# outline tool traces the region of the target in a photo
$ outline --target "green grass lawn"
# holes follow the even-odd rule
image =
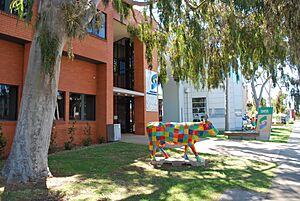
[[[272,130],[270,136],[270,138],[269,142],[283,143],[287,143],[290,136],[293,128],[293,124],[289,124],[281,126],[272,125]],[[219,133],[218,135],[214,137],[210,136],[204,138],[216,138],[226,140],[228,139],[228,137],[224,135],[224,131],[219,131]],[[257,141],[255,140],[249,140],[252,141]],[[261,141],[265,141],[263,140],[258,140]]]
[[[266,192],[270,185],[273,175],[273,171],[276,167],[276,164],[240,158],[204,154],[200,155],[205,158],[207,163],[206,167],[173,167],[155,168],[150,164],[149,153],[146,146],[126,143],[115,143],[91,147],[77,150],[62,152],[49,156],[49,166],[55,178],[50,178],[47,183],[49,190],[47,191],[39,189],[14,192],[3,192],[4,188],[1,188],[2,200],[94,200],[191,200],[217,200],[226,189],[231,189],[235,188],[251,190],[261,192]],[[172,157],[182,157],[182,152],[177,149],[167,150]]]
[[[224,131],[222,130],[220,130],[216,136],[209,136],[211,135],[207,136],[201,138],[211,138],[224,139],[224,140],[228,139],[228,137],[224,135]]]
[[[286,143],[287,143],[289,138],[292,131],[293,126],[292,125],[288,125],[286,126],[272,126],[272,129],[270,139],[271,142]]]

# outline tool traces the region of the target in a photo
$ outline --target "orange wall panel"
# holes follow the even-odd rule
[[[81,121],[77,121],[75,124],[74,144],[78,145],[82,145],[82,140],[86,138],[87,137],[84,132],[84,129],[88,127],[87,124],[91,127],[91,136],[93,144],[98,142],[98,138],[96,135],[96,123],[94,122]],[[55,145],[59,148],[64,148],[64,143],[68,141],[70,136],[68,133],[68,129],[72,126],[72,122],[67,123],[63,121],[56,121],[56,124],[54,129],[54,133]]]
[[[78,40],[74,40],[73,43],[73,52],[74,54],[82,56],[88,58],[98,61],[105,62],[105,63],[108,62],[109,58],[107,50],[108,46],[106,39],[102,39],[92,35],[93,34],[87,34],[85,38],[82,41]],[[67,46],[63,49],[66,51],[67,51]]]
[[[22,85],[23,78],[23,74],[22,70],[23,68],[23,64],[24,46],[18,44],[3,40],[0,40],[0,83],[10,84],[17,85]]]
[[[92,94],[96,94],[96,82],[97,84],[96,78],[97,80],[96,73],[96,67],[97,65],[87,62],[79,60],[72,60],[66,57],[62,57],[61,68],[59,84],[59,89],[63,91],[75,92],[79,93]]]
[[[33,36],[33,33],[32,24],[29,24],[28,26],[22,21],[20,20],[17,24],[17,17],[11,14],[6,13],[2,11],[0,11],[0,33],[3,34],[11,36],[28,41],[31,41]]]

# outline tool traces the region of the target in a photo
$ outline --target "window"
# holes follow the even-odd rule
[[[9,9],[10,0],[1,0],[0,3],[0,10],[7,12],[10,12]]]
[[[55,113],[55,120],[64,120],[65,114],[65,92],[59,91],[57,93],[57,101]]]
[[[0,120],[17,120],[18,101],[18,87],[16,86],[10,85],[0,84]]]
[[[18,15],[18,12],[15,10],[14,9],[11,13],[10,8],[10,4],[11,0],[0,0],[0,10],[4,11],[5,12],[10,13],[14,15]],[[24,6],[24,14],[23,18],[24,17],[26,16],[26,12],[28,11],[29,4],[28,6],[29,1],[28,3],[26,0],[24,0],[23,4]]]
[[[94,121],[95,119],[95,95],[89,95],[83,94],[71,93],[70,96],[70,110],[69,112],[70,116],[70,120],[87,120]]]
[[[97,36],[101,38],[106,39],[106,14],[102,12],[101,11],[100,18],[100,19],[93,18],[89,25],[88,24],[87,32]],[[101,24],[99,25],[96,23],[100,22]]]
[[[225,116],[225,108],[213,108],[215,109],[210,108],[209,110],[210,118],[224,118]]]
[[[204,119],[205,117],[206,119],[206,99],[205,97],[203,98],[192,98],[192,106],[193,118],[194,120],[192,121],[199,121]]]
[[[133,44],[130,40],[129,38],[123,38],[113,43],[115,44],[114,45],[114,55],[113,53],[114,59],[114,86],[131,90],[135,89],[134,88],[134,51]]]

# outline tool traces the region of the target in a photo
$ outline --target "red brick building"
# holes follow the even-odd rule
[[[101,4],[98,9],[102,11],[103,22],[101,28],[97,30],[91,25],[89,29],[89,33],[83,41],[74,41],[73,46],[75,57],[73,61],[63,55],[62,60],[59,86],[57,110],[55,115],[56,121],[56,144],[61,148],[68,139],[67,129],[71,126],[72,122],[76,121],[75,144],[81,144],[84,134],[83,130],[88,123],[91,127],[93,143],[97,143],[98,138],[107,139],[107,125],[115,123],[121,123],[122,133],[133,133],[144,136],[147,121],[158,121],[158,112],[154,111],[150,112],[146,111],[146,75],[147,63],[145,59],[145,46],[136,39],[131,44],[127,30],[126,25],[119,20],[119,16],[110,5],[104,9]],[[35,19],[27,28],[22,21],[17,22],[16,17],[8,12],[9,0],[2,0],[0,4],[0,120],[5,136],[9,139],[6,148],[6,155],[9,151],[13,140],[25,76],[33,33],[32,25]],[[155,61],[153,70],[157,71],[157,65]],[[37,15],[37,8],[33,11]]]

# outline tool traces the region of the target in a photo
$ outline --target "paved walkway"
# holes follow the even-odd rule
[[[300,201],[300,121],[296,121],[294,129],[288,143],[285,148],[279,154],[283,159],[281,161],[277,171],[277,175],[273,181],[273,183],[266,200],[271,201]]]
[[[272,187],[266,195],[235,189],[228,190],[221,196],[220,201],[286,201],[300,201],[300,121],[296,121],[294,128],[288,143],[279,145],[274,143],[275,147],[264,146],[264,150],[253,148],[258,152],[254,154],[252,148],[248,147],[243,151],[246,155],[253,154],[260,159],[276,162],[279,166],[277,170],[277,175],[274,179],[272,183]],[[238,149],[234,152],[240,154]],[[265,158],[265,156],[270,156],[270,158]],[[278,153],[276,151],[276,145]],[[276,152],[272,153],[274,151]]]
[[[277,176],[274,178],[272,186],[269,193],[263,195],[258,193],[240,190],[241,189],[229,189],[221,196],[220,201],[263,201],[261,200],[270,201],[300,201],[300,121],[296,121],[293,132],[288,143],[287,144],[281,143],[259,142],[251,141],[229,140],[223,140],[214,138],[208,139],[203,139],[195,144],[197,150],[200,154],[203,153],[219,154],[231,156],[244,157],[258,160],[262,160],[272,162],[279,164],[277,171]],[[127,134],[122,136],[122,141],[127,142],[141,144],[148,144],[148,140],[147,136],[139,136]]]
[[[121,139],[122,142],[132,143],[137,144],[141,144],[148,145],[148,137],[143,135],[126,134],[122,134]]]

